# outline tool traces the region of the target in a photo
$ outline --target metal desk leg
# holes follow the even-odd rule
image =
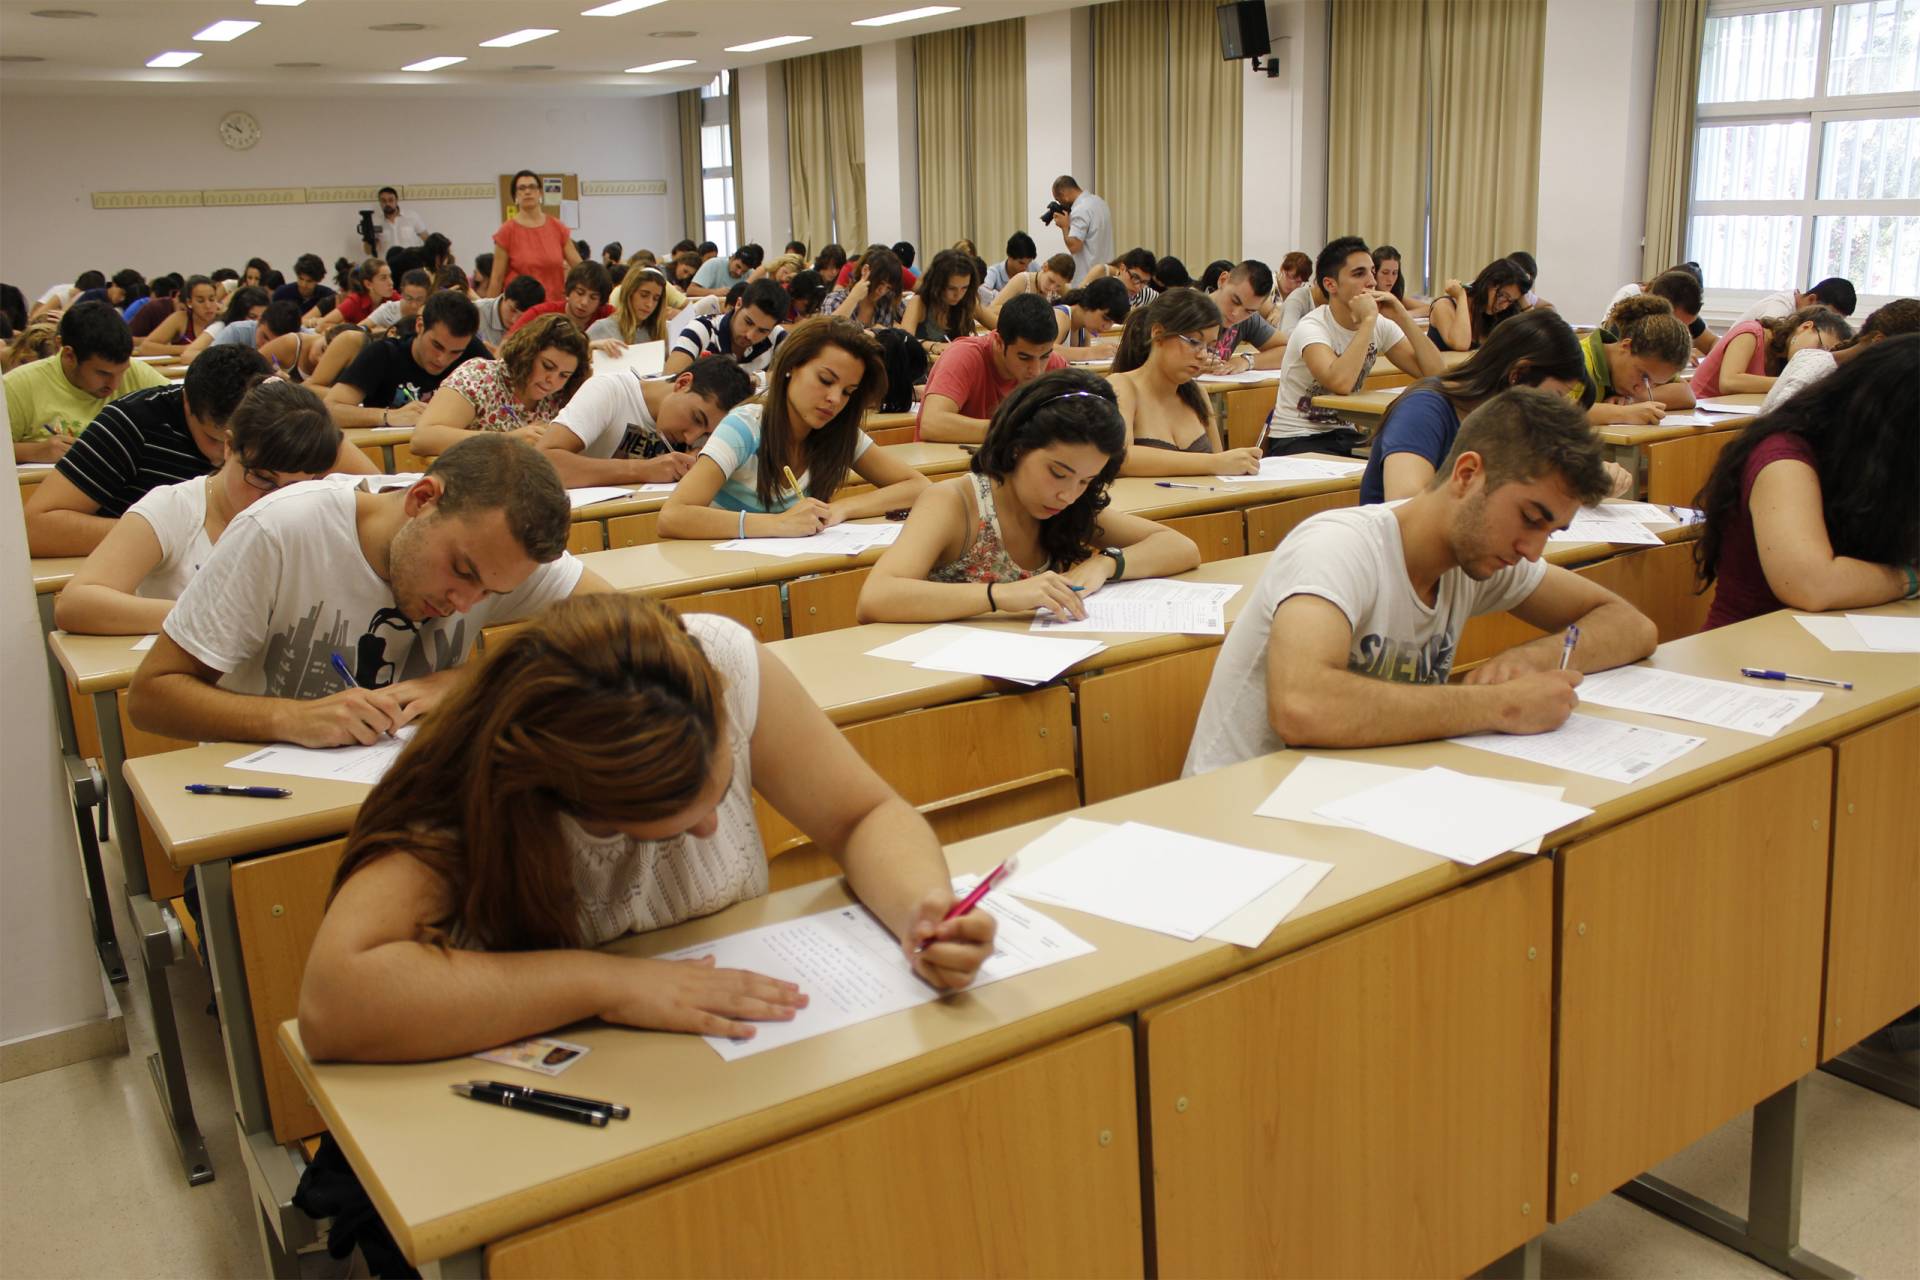
[[[167,971],[177,959],[172,932],[166,925],[162,909],[143,893],[128,895],[129,910],[142,941],[138,949],[146,981],[157,1052],[148,1056],[148,1067],[159,1101],[169,1125],[189,1186],[212,1181],[215,1176],[194,1112],[183,1059]]]
[[[36,599],[43,635],[43,651],[49,667],[58,742],[63,755],[79,757],[77,734],[68,697],[65,675],[45,638],[58,629],[54,619],[54,605],[56,593],[38,593]]]
[[[95,946],[110,981],[117,984],[127,981],[127,971],[121,955],[111,911],[111,905],[104,879],[100,849],[92,821],[92,812],[98,801],[98,785],[91,765],[73,755],[64,756],[69,793],[74,809],[85,882],[92,912]]]
[[[423,1265],[419,1269],[424,1280],[480,1280],[485,1275],[484,1264],[484,1249],[475,1248]]]
[[[316,1224],[291,1203],[303,1166],[291,1151],[275,1142],[246,978],[242,962],[231,882],[231,864],[223,859],[198,866],[197,879],[202,910],[201,935],[214,987],[242,1151],[255,1196],[267,1266],[273,1276],[298,1276],[297,1253],[316,1239]]]
[[[1910,1061],[1903,1061],[1860,1044],[1848,1049],[1822,1065],[1821,1070],[1858,1086],[1866,1088],[1909,1106],[1920,1108],[1920,1075]]]
[[[1644,1174],[1617,1190],[1620,1195],[1732,1248],[1795,1280],[1851,1280],[1853,1273],[1799,1246],[1803,1114],[1799,1104],[1804,1080],[1799,1080],[1754,1107],[1748,1216],[1744,1219],[1655,1176]]]
[[[118,833],[116,843],[121,855],[124,884],[128,893],[151,894],[149,886],[135,805],[124,777],[126,755],[116,691],[102,691],[92,696],[101,744],[102,766],[106,782],[105,800],[111,815],[112,828]]]
[[[1525,1244],[1507,1253],[1475,1274],[1475,1280],[1538,1280],[1541,1275],[1541,1257],[1543,1237],[1536,1236]]]

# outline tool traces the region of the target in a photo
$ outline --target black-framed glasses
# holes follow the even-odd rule
[[[375,613],[366,630],[356,642],[355,681],[362,688],[372,689],[385,687],[393,682],[396,666],[385,659],[387,640],[377,633],[383,626],[406,632],[418,639],[418,625],[397,607],[385,607]]]

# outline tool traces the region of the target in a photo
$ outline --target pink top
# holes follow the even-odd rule
[[[1766,371],[1766,351],[1769,334],[1759,320],[1746,320],[1730,328],[1699,363],[1691,383],[1692,391],[1696,400],[1718,396],[1722,393],[1719,383],[1721,367],[1728,344],[1736,336],[1744,333],[1753,335],[1755,339],[1753,354],[1744,372],[1763,376]]]
[[[513,218],[508,218],[494,234],[493,243],[508,256],[507,281],[518,275],[528,275],[540,282],[546,293],[545,301],[555,301],[564,298],[563,282],[566,271],[565,249],[572,237],[569,229],[556,218],[549,216],[539,228],[526,227]]]
[[[1818,470],[1818,462],[1809,443],[1799,435],[1782,430],[1760,442],[1746,460],[1740,480],[1740,502],[1723,529],[1716,564],[1715,596],[1703,629],[1710,629],[1780,609],[1781,605],[1766,578],[1758,552],[1750,505],[1752,489],[1763,469],[1776,462],[1796,461]]]

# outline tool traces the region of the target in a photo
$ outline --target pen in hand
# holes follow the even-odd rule
[[[1569,668],[1571,657],[1577,644],[1580,632],[1578,625],[1569,625],[1566,631],[1563,646],[1563,650],[1558,669],[1564,671]]]
[[[1017,870],[1018,856],[1017,852],[980,880],[973,890],[948,910],[941,920],[942,924],[967,914],[994,888],[1001,884]],[[916,954],[924,953],[928,945],[923,942],[916,947]]]

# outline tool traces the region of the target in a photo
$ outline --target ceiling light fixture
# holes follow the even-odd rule
[[[803,35],[785,35],[759,40],[736,46],[727,46],[724,51],[743,53],[755,52],[810,41],[814,37]]]
[[[403,66],[400,70],[408,72],[433,72],[466,61],[465,56],[436,56]]]
[[[611,0],[611,3],[605,3],[581,12],[581,16],[592,17],[617,17],[651,7],[663,2],[663,0]]]
[[[695,59],[672,59],[625,69],[626,74],[648,74],[662,72],[686,66],[694,65]]]
[[[147,61],[145,65],[150,68],[179,68],[203,56],[200,51],[170,51],[161,54]]]
[[[48,19],[64,20],[85,19],[95,18],[99,15],[92,11],[79,9],[51,8],[32,11],[31,16]]]
[[[853,21],[851,25],[866,27],[880,27],[958,11],[958,6],[934,5]]]
[[[558,29],[542,28],[529,28],[520,30],[498,37],[481,42],[479,47],[496,48],[509,48],[535,41],[558,33]]]
[[[220,20],[196,33],[192,38],[197,41],[216,42],[229,42],[261,25],[257,20]]]

